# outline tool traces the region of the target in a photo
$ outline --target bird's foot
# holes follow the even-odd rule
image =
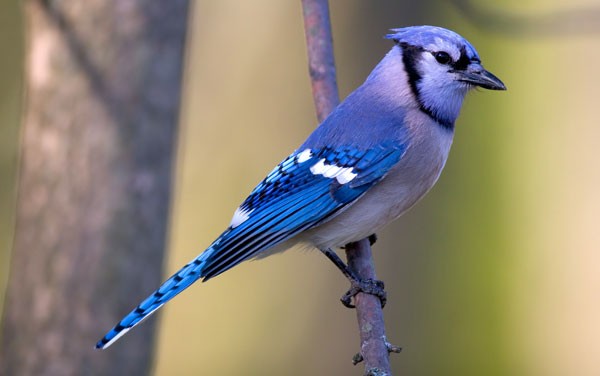
[[[348,267],[339,257],[335,252],[328,248],[320,250],[339,268],[339,270],[347,277],[351,284],[351,288],[345,293],[341,299],[341,301],[347,308],[356,308],[352,303],[352,298],[361,292],[379,297],[382,309],[385,305],[387,300],[387,295],[384,289],[384,282],[376,279],[368,279],[362,280],[351,270]]]
[[[386,341],[385,342],[385,343],[388,353],[400,353],[402,350],[402,348],[394,345]],[[352,361],[353,365],[356,365],[364,360],[363,354],[359,352],[353,356]]]
[[[387,301],[387,294],[385,290],[384,291],[385,286],[383,281],[372,279],[361,280],[355,279],[357,280],[351,280],[351,288],[342,296],[341,300],[342,304],[348,308],[355,308],[355,306],[352,302],[352,298],[356,296],[360,292],[368,294],[373,295],[379,298],[382,308],[384,307]]]

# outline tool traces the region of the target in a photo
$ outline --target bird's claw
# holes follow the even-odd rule
[[[367,279],[365,280],[351,281],[351,288],[342,296],[341,300],[342,304],[348,308],[355,308],[355,306],[352,302],[352,298],[356,296],[360,292],[368,294],[373,295],[379,298],[382,308],[384,307],[387,301],[387,295],[385,289],[384,281],[372,279]]]

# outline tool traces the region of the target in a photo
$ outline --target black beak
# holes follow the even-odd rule
[[[503,82],[493,74],[479,66],[480,69],[476,70],[472,70],[470,67],[463,71],[455,71],[459,76],[458,80],[464,82],[487,89],[492,90],[505,90],[507,89]]]

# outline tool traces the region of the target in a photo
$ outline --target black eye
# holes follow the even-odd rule
[[[451,62],[452,60],[449,54],[445,52],[441,51],[439,52],[437,52],[433,53],[434,56],[437,62],[445,65]]]

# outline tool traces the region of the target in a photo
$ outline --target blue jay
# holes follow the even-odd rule
[[[200,278],[206,281],[249,259],[263,257],[298,244],[308,245],[322,251],[355,283],[372,293],[367,283],[362,285],[332,250],[374,234],[413,206],[436,182],[445,164],[453,138],[454,125],[467,92],[476,87],[494,90],[506,90],[502,81],[483,68],[477,52],[467,40],[450,30],[431,26],[416,26],[392,30],[386,37],[394,42],[393,48],[374,69],[363,84],[346,98],[297,150],[275,167],[236,210],[229,226],[206,250],[171,277],[127,315],[96,344],[96,348],[107,348],[124,334]]]

